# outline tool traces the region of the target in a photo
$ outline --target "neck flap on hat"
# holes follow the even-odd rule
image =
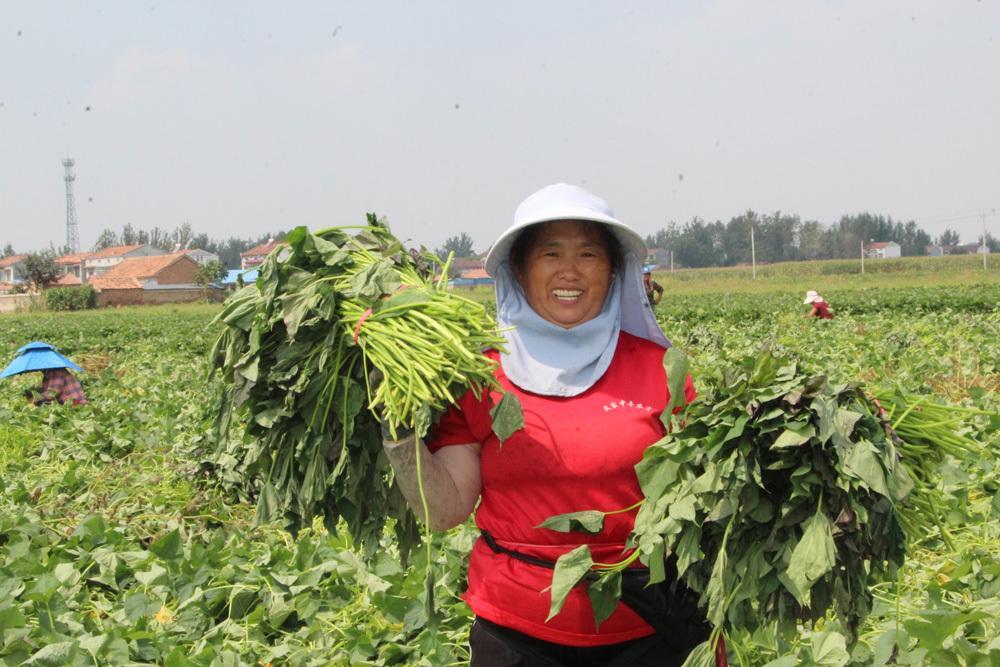
[[[497,319],[506,342],[506,353],[501,355],[501,364],[507,377],[521,389],[542,395],[570,397],[583,393],[601,378],[613,359],[621,329],[665,347],[671,346],[653,316],[642,285],[641,266],[630,251],[626,256],[624,269],[613,280],[601,311],[595,318],[568,329],[547,321],[532,310],[507,261],[501,264],[496,274]]]

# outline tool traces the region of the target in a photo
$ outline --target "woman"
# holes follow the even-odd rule
[[[816,291],[808,290],[803,305],[811,305],[810,311],[806,317],[825,319],[833,319],[833,310],[825,300]]]
[[[665,433],[659,418],[669,399],[662,358],[669,343],[653,317],[640,273],[646,250],[641,237],[617,219],[603,200],[573,185],[556,184],[535,192],[517,208],[514,225],[499,237],[486,258],[485,268],[496,279],[497,317],[506,342],[507,353],[486,352],[500,363],[495,375],[504,390],[516,393],[524,410],[525,426],[501,445],[492,432],[489,411],[500,395],[493,391],[477,399],[470,391],[441,418],[421,452],[430,527],[443,530],[460,524],[476,509],[476,525],[483,531],[470,556],[469,586],[464,598],[477,616],[470,634],[472,665],[606,665],[681,664],[691,646],[704,636],[680,642],[671,632],[658,633],[630,607],[622,603],[597,630],[585,585],[575,587],[559,614],[547,621],[552,565],[561,554],[587,542],[596,562],[620,561],[636,510],[609,515],[600,535],[561,533],[536,527],[549,516],[585,509],[620,510],[642,499],[634,468],[645,448]],[[422,516],[415,466],[415,444],[412,437],[385,444],[387,452],[410,506]],[[683,611],[685,620],[698,614],[690,604]],[[695,395],[688,378],[687,401]]]

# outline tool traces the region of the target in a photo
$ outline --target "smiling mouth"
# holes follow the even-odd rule
[[[560,301],[575,301],[582,295],[583,291],[581,290],[563,290],[557,289],[552,292],[556,299]]]

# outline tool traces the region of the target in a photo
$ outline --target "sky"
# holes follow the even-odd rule
[[[172,229],[186,222],[212,238],[253,237],[303,224],[313,228],[362,224],[368,210],[386,217],[396,236],[432,248],[465,231],[482,251],[510,224],[519,201],[551,182],[577,183],[605,198],[620,218],[644,235],[695,218],[726,221],[748,210],[787,213],[828,224],[847,214],[869,212],[917,222],[934,237],[951,227],[970,243],[987,223],[991,235],[1000,236],[1000,2],[965,0],[611,1],[410,2],[110,1],[11,2],[0,13],[0,241],[22,252],[63,245],[66,239],[65,157],[76,160],[74,191],[81,246],[88,250],[103,228]]]

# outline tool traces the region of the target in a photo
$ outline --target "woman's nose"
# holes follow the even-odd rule
[[[564,258],[560,263],[558,267],[558,274],[565,277],[576,276],[580,273],[578,264],[574,258]]]

